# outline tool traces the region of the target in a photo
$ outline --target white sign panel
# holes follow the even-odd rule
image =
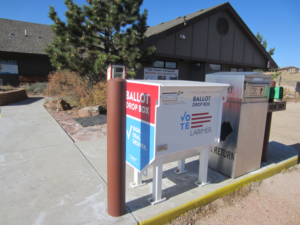
[[[144,79],[147,80],[178,80],[178,69],[174,69],[156,68],[144,68]]]
[[[0,60],[0,74],[18,74],[18,65],[16,60]]]
[[[179,151],[186,150],[203,146],[216,144],[220,133],[221,107],[223,102],[222,98],[224,95],[224,101],[227,92],[225,84],[222,90],[211,90],[208,88],[202,87],[198,88],[192,87],[180,87],[177,89],[173,88],[171,93],[167,88],[162,88],[160,103],[160,107],[156,110],[158,114],[156,123],[157,131],[157,145],[168,144],[168,150],[161,152],[157,152],[157,156],[172,154]]]

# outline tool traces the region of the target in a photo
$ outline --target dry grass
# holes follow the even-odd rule
[[[281,75],[281,79],[280,86],[284,86],[284,96],[283,101],[292,102],[300,102],[300,98],[299,93],[295,93],[295,85],[298,80],[300,83],[300,73],[283,73],[279,76],[275,78],[274,75],[272,76],[273,73],[268,72],[267,75],[271,75],[273,78],[274,81],[276,81],[276,86],[279,86],[279,79]]]
[[[187,212],[175,219],[165,224],[170,225],[181,225],[183,224],[192,225],[197,221],[201,220],[203,218],[208,217],[214,214],[218,211],[218,209],[229,206],[233,206],[236,202],[240,201],[247,197],[250,193],[254,191],[258,191],[258,189],[260,186],[262,182],[261,181],[257,182],[254,182],[247,185],[240,189],[225,196],[203,206],[194,209]]]
[[[45,82],[37,82],[37,83],[21,85],[20,87],[25,89],[27,93],[36,95],[37,94],[41,94],[43,95],[47,87],[47,83]]]
[[[280,85],[283,86],[290,86],[295,87],[296,80],[300,82],[300,73],[282,73],[281,76],[281,81]],[[276,84],[279,85],[279,77],[273,80],[276,81]]]
[[[9,85],[4,85],[6,86],[0,86],[0,92],[4,92],[14,90],[15,88]]]

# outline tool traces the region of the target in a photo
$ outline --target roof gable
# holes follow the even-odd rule
[[[142,47],[155,43],[158,55],[173,55],[177,57],[181,56],[188,57],[193,60],[200,60],[219,61],[262,68],[277,68],[278,66],[272,58],[266,51],[253,34],[229,3],[224,3],[217,6],[202,10],[196,12],[182,17],[148,28],[146,34],[148,38],[147,42]],[[216,22],[221,17],[227,18],[230,24],[228,34],[222,36],[217,33]],[[179,36],[187,32],[186,38],[190,35],[192,36],[191,45],[187,45],[188,41],[182,41]],[[168,45],[170,50],[172,45],[175,49],[166,52]],[[179,46],[187,51],[184,52],[177,49]],[[192,33],[188,31],[192,29]]]
[[[46,48],[46,45],[54,40],[54,36],[52,32],[51,27],[48,25],[39,24],[20,21],[5,19],[0,19],[0,51],[13,52],[24,53],[41,54],[45,55],[44,49]],[[25,31],[26,29],[27,36],[25,36]]]

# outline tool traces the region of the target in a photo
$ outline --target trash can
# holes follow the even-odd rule
[[[222,106],[226,100],[228,84],[223,84],[200,82],[169,80],[127,80],[126,107],[126,162],[135,169],[135,179],[133,187],[142,185],[141,175],[146,169],[149,164],[153,164],[153,199],[150,201],[152,205],[164,200],[161,195],[162,165],[169,162],[180,160],[184,163],[184,159],[200,154],[200,160],[199,179],[200,185],[207,183],[207,170],[208,166],[209,150],[219,143],[219,136],[221,124]]]
[[[271,76],[256,72],[219,72],[211,74],[206,74],[206,82],[225,83],[230,85],[228,89],[227,100],[223,105],[223,111],[220,138],[220,144],[210,151],[209,167],[233,178],[249,173],[260,168],[265,128],[268,105],[269,92],[271,80]]]

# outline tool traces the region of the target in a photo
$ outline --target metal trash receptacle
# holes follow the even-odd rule
[[[220,144],[210,152],[209,167],[233,178],[249,173],[260,168],[266,119],[268,108],[269,91],[271,80],[270,76],[257,72],[220,72],[206,75],[206,82],[226,83],[230,85],[227,95],[227,101],[223,105],[223,110],[220,139]]]

